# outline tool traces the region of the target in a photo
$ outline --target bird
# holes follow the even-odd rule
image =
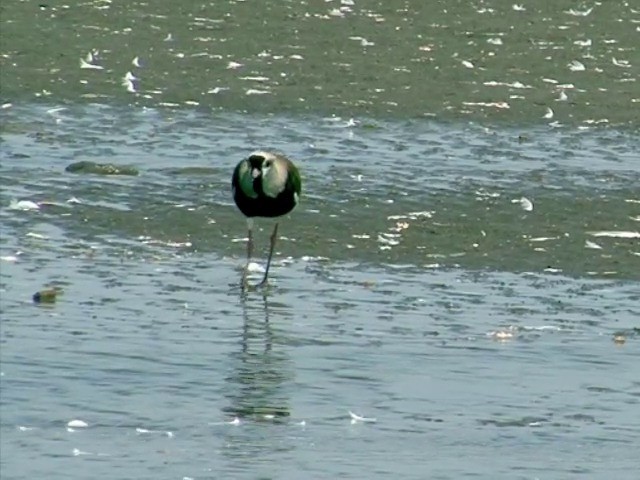
[[[238,163],[234,170],[231,183],[233,199],[237,207],[246,218],[248,231],[247,252],[247,264],[244,270],[242,284],[244,288],[247,284],[247,278],[248,268],[253,249],[253,217],[261,217],[276,218],[285,215],[292,211],[298,203],[301,193],[301,178],[298,168],[288,157],[281,153],[265,151],[255,151]],[[266,284],[277,237],[278,221],[276,221],[270,240],[270,249],[264,276],[258,287]]]

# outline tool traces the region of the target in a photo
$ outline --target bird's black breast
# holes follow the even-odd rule
[[[275,197],[266,196],[261,190],[257,192],[257,197],[253,198],[245,195],[241,188],[238,187],[234,189],[234,201],[242,213],[248,217],[276,217],[284,215],[292,211],[296,204],[295,196],[293,191],[285,190]]]

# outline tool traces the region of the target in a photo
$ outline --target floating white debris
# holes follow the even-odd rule
[[[356,414],[351,411],[348,412],[351,418],[351,423],[354,424],[358,422],[362,422],[367,423],[367,422],[372,423],[374,423],[378,420],[375,418],[370,418],[362,416],[360,416]]]
[[[378,238],[378,242],[382,243],[389,246],[395,246],[401,243],[397,240],[392,239],[394,238],[388,238],[393,235],[392,234],[388,234],[384,233],[385,234],[379,234],[377,240]]]
[[[54,115],[57,113],[67,110],[67,107],[56,107],[46,110],[47,114]]]
[[[163,41],[168,42],[173,40],[172,34],[170,32],[163,40]]]
[[[575,60],[568,64],[568,68],[572,71],[585,71],[586,69],[585,65],[579,61]]]
[[[532,211],[534,207],[533,208],[533,203],[528,199],[526,197],[522,197],[518,199],[514,199],[510,202],[515,203],[519,203],[523,210],[528,211]]]
[[[326,261],[330,259],[328,257],[318,256],[309,256],[305,255],[301,257],[301,260],[306,262],[317,261]]]
[[[75,447],[72,451],[72,452],[74,456],[87,455],[92,455],[90,452],[82,451],[76,448]]]
[[[560,92],[558,98],[554,101],[566,101],[568,100],[568,96],[566,94],[564,90],[560,90]]]
[[[513,4],[512,7],[513,10],[516,11],[525,11],[526,9],[523,5],[517,4]]]
[[[23,432],[26,431],[30,431],[34,429],[33,427],[19,426],[18,425],[18,430]]]
[[[87,69],[102,70],[105,68],[102,66],[87,62],[85,59],[81,58],[80,57],[80,68],[83,69]]]
[[[513,331],[509,331],[502,330],[498,331],[493,331],[488,333],[487,335],[492,338],[496,340],[503,341],[505,341],[513,339],[515,335]]]
[[[356,36],[352,36],[348,38],[351,40],[358,41],[359,41],[362,46],[370,46],[375,45],[375,43],[367,41],[364,37]]]
[[[226,422],[227,424],[236,426],[241,424],[240,418],[236,417],[234,419],[228,422]]]
[[[13,201],[12,199],[8,208],[12,210],[21,210],[25,211],[30,210],[39,210],[40,206],[38,203],[32,201],[26,200],[21,200],[19,201],[14,199]]]
[[[603,247],[594,242],[587,240],[586,239],[585,246],[586,248],[595,249],[602,249]]]
[[[554,117],[554,113],[552,109],[548,107],[546,108],[546,112],[543,116],[543,118],[548,119],[550,119]]]
[[[592,45],[592,41],[591,39],[587,39],[585,40],[578,40],[574,41],[574,43],[575,45],[587,47]]]
[[[132,61],[132,65],[138,68],[142,67],[141,66],[140,61],[138,56],[136,56]]]
[[[519,328],[519,329],[529,331],[562,331],[563,329],[559,327],[554,325],[550,325],[532,326],[525,325],[520,327]]]
[[[121,85],[125,87],[128,92],[132,93],[136,93],[136,88],[135,84],[133,80],[137,80],[137,78],[133,76],[130,72],[127,72],[127,74],[122,80]]]
[[[631,66],[631,64],[626,60],[618,60],[614,57],[612,57],[612,63],[616,66],[626,68],[630,68]]]
[[[640,238],[640,232],[624,231],[601,231],[599,232],[590,232],[589,234],[596,237],[602,237],[623,238]]]
[[[575,16],[587,16],[592,12],[593,8],[592,6],[591,8],[582,11],[573,9],[564,12],[567,14]]]
[[[465,60],[462,60],[461,62],[463,66],[467,67],[465,68],[473,69],[474,67],[473,63],[469,61]]]
[[[33,232],[28,232],[25,236],[27,237],[39,239],[50,239],[46,235],[40,234]]]
[[[488,81],[483,83],[483,85],[488,86],[504,86],[512,88],[523,89],[528,89],[533,88],[532,86],[524,84],[523,83],[518,81],[510,83],[508,82]]]
[[[477,198],[496,198],[500,197],[500,193],[498,192],[489,192],[483,189],[479,189],[474,192],[476,194]]]
[[[561,237],[535,237],[528,240],[531,242],[542,242],[552,240],[556,240],[560,238]]]
[[[85,61],[88,63],[93,63],[95,59],[94,55],[97,56],[99,52],[96,50],[94,51],[89,51],[85,57]]]
[[[502,45],[503,43],[502,39],[498,37],[494,37],[496,38],[491,38],[487,39],[487,43],[489,43],[495,45]]]
[[[246,76],[244,77],[239,77],[240,80],[244,80],[261,82],[265,82],[269,80],[269,77],[263,76]]]
[[[0,108],[5,109],[11,108],[13,105],[12,103],[8,102],[7,103],[3,103]]]
[[[415,212],[410,212],[405,215],[391,215],[386,218],[389,220],[397,220],[408,219],[415,220],[419,218],[432,218],[435,211],[417,211]]]
[[[473,106],[492,107],[502,109],[509,109],[510,105],[506,102],[463,102],[463,105],[468,106]]]
[[[136,428],[135,430],[137,434],[142,434],[151,433],[151,431],[147,429],[141,428]]]
[[[18,261],[18,256],[16,255],[8,255],[6,256],[0,256],[0,260],[5,261],[10,263],[14,263]]]
[[[272,93],[267,90],[251,89],[247,89],[245,92],[246,95],[260,95],[269,94]]]
[[[396,232],[400,232],[407,229],[411,225],[407,222],[396,222],[396,224],[394,227],[390,227],[390,230]]]
[[[231,61],[230,61],[227,66],[227,69],[237,69],[245,65],[242,64],[237,62]]]

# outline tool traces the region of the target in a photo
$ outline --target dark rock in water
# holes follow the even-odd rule
[[[33,301],[36,303],[54,303],[59,292],[60,294],[60,289],[56,288],[50,288],[52,289],[47,289],[36,292],[33,296]]]
[[[70,164],[64,170],[71,173],[85,174],[108,175],[114,175],[137,176],[139,172],[135,167],[123,165],[104,164],[88,161],[81,161]]]

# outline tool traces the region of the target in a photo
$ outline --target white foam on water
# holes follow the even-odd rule
[[[68,422],[67,427],[72,428],[86,428],[89,426],[88,425],[85,421],[77,419],[75,419]]]
[[[10,203],[8,208],[11,210],[21,210],[25,211],[34,210],[39,210],[41,206],[37,203],[29,200],[20,200],[20,201],[13,199]]]
[[[247,271],[251,273],[264,273],[265,271],[265,267],[255,262],[250,262],[247,266]]]
[[[351,418],[351,424],[354,424],[359,422],[368,423],[373,423],[378,422],[376,418],[361,416],[356,414],[351,411],[348,412]]]

